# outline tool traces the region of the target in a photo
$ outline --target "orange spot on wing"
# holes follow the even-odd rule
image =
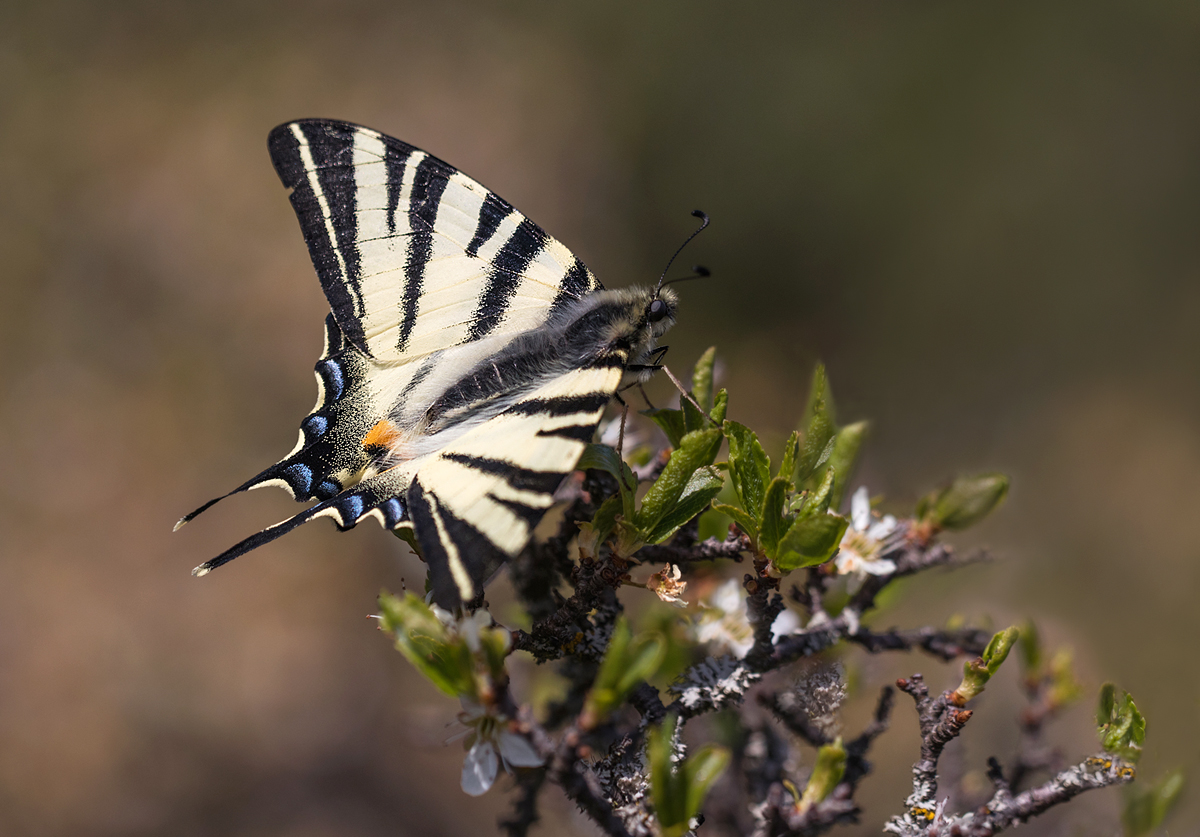
[[[387,419],[383,419],[375,424],[364,437],[362,443],[363,448],[369,451],[382,450],[393,450],[400,442],[402,437],[399,429],[394,423]]]

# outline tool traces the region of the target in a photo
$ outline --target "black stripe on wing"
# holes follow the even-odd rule
[[[193,570],[193,575],[200,576],[282,536],[317,517],[330,517],[342,531],[352,528],[374,512],[385,529],[394,529],[408,518],[405,502],[398,496],[404,488],[393,475],[386,473],[357,485],[332,498],[323,501],[288,519],[267,528],[245,539],[215,558],[200,565]]]
[[[484,582],[493,568],[498,567],[505,557],[483,533],[465,521],[455,516],[431,493],[416,478],[408,491],[408,510],[423,557],[429,568],[429,577],[435,603],[448,610],[452,610],[464,602],[476,598],[482,591]]]
[[[582,261],[576,258],[574,263],[564,276],[558,293],[551,307],[550,317],[552,318],[573,302],[592,290],[599,287],[599,283]]]
[[[412,230],[404,269],[405,277],[403,308],[397,340],[397,351],[404,352],[419,314],[419,300],[424,287],[425,271],[432,255],[434,228],[439,204],[450,174],[455,173],[452,168],[448,174],[443,171],[445,164],[433,157],[427,157],[418,165],[414,178],[408,211],[410,226]]]
[[[299,220],[305,242],[334,316],[350,342],[366,351],[366,341],[361,322],[362,302],[358,295],[358,253],[353,234],[357,228],[354,209],[353,134],[320,130],[319,126],[296,123],[295,127],[303,136],[316,173],[318,189],[314,186],[297,137],[292,124],[279,126],[270,133],[268,143],[271,157],[281,181],[291,192],[290,199]],[[335,235],[329,236],[331,225]],[[326,218],[326,207],[331,215]]]
[[[598,392],[580,396],[562,396],[550,398],[530,398],[517,403],[504,412],[511,414],[528,415],[544,414],[556,417],[571,415],[579,413],[592,413],[607,405],[611,398],[610,393]]]
[[[550,237],[530,220],[524,219],[501,248],[493,260],[485,289],[479,300],[467,341],[480,339],[488,334],[498,326],[504,317],[521,281],[521,275],[546,245]]]
[[[399,205],[405,169],[410,152],[394,143],[386,143],[384,161],[387,173],[387,194],[386,213],[389,232],[392,236],[397,234],[396,219],[396,211]]]
[[[477,256],[481,246],[489,240],[496,232],[501,222],[514,211],[511,205],[494,193],[489,192],[485,198],[480,213],[476,230],[466,249],[466,253],[471,256]]]
[[[557,437],[577,440],[586,444],[591,442],[595,435],[597,422],[591,421],[585,423],[559,426],[537,431],[537,437]]]
[[[532,470],[518,466],[506,460],[481,457],[455,452],[441,454],[442,458],[464,465],[486,474],[503,477],[508,484],[516,489],[549,495],[553,494],[567,473]]]

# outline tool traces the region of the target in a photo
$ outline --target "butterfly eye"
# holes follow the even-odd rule
[[[667,304],[662,299],[654,299],[651,303],[646,312],[646,319],[650,322],[657,322],[667,316],[668,310]]]

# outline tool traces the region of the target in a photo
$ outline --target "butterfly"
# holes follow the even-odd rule
[[[252,535],[193,571],[198,577],[318,517],[330,517],[343,531],[372,516],[386,529],[409,527],[428,567],[434,602],[449,609],[479,597],[488,571],[522,550],[551,504],[557,487],[575,468],[610,400],[622,385],[656,367],[657,341],[676,319],[677,298],[667,286],[606,290],[579,259],[503,199],[436,157],[377,131],[335,120],[302,120],[275,127],[268,140],[272,162],[289,195],[331,311],[325,322],[325,348],[315,368],[319,394],[314,408],[300,423],[299,439],[289,455],[231,491],[183,517],[176,529],[228,495],[265,486],[279,486],[300,502],[318,501],[297,515]]]

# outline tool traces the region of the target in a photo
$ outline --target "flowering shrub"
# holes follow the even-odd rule
[[[629,446],[591,445],[562,493],[567,504],[557,534],[526,549],[510,566],[513,587],[531,622],[528,631],[495,625],[482,600],[450,615],[413,594],[381,597],[381,623],[403,655],[440,689],[461,702],[465,756],[461,788],[474,796],[490,790],[502,767],[516,776],[515,811],[500,824],[511,835],[525,835],[538,817],[538,798],[548,782],[558,785],[607,835],[682,835],[702,827],[706,834],[814,835],[858,818],[857,787],[871,769],[865,755],[889,723],[895,690],[883,686],[872,722],[855,736],[844,735],[839,710],[847,689],[843,672],[830,653],[849,643],[872,653],[918,649],[942,661],[964,659],[962,680],[932,694],[919,673],[896,683],[914,702],[922,743],[913,768],[913,788],[884,829],[897,835],[990,835],[1028,820],[1086,790],[1133,781],[1147,726],[1133,699],[1110,685],[1102,689],[1098,719],[1100,750],[1069,765],[1041,743],[1042,726],[1081,695],[1066,654],[1046,654],[1032,625],[991,633],[955,625],[878,631],[865,621],[889,584],[931,568],[961,566],[984,556],[956,554],[939,536],[977,524],[1003,501],[1009,481],[997,473],[964,478],[926,496],[907,519],[875,513],[866,487],[856,488],[845,515],[839,511],[867,430],[865,422],[839,426],[824,371],[818,366],[800,429],[787,439],[776,468],[754,430],[726,418],[729,395],[713,386],[713,349],[699,360],[680,409],[652,409],[643,413],[662,431],[668,447],[655,450],[642,432],[617,433]],[[938,790],[940,754],[973,717],[972,704],[1014,649],[1019,647],[1029,707],[1021,719],[1021,746],[1007,768],[989,759],[992,790],[963,811],[950,810]],[[566,694],[539,712],[510,688],[505,663],[516,652],[555,666],[567,682]],[[1177,773],[1128,798],[1123,819],[1128,834],[1148,834],[1165,818],[1182,785]],[[636,632],[623,613],[639,594],[638,587],[679,608]],[[724,741],[688,745],[681,734],[690,720],[718,712]],[[643,564],[657,569],[641,584],[632,577]],[[804,672],[791,686],[783,675],[792,667]],[[745,710],[749,698],[774,719]]]

